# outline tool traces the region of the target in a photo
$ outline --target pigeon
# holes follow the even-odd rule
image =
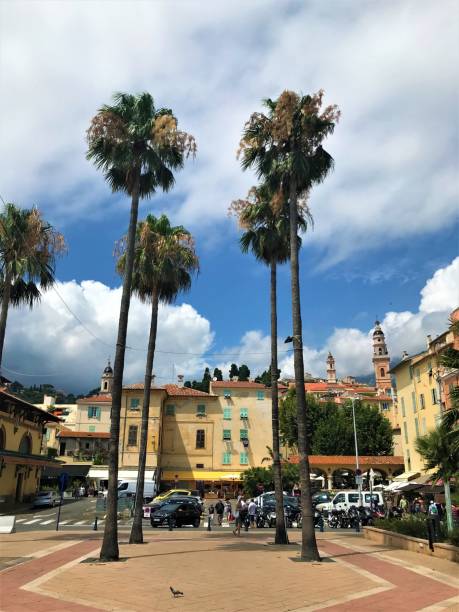
[[[171,586],[170,585],[170,590],[174,598],[184,596],[184,593],[178,590],[176,590]]]

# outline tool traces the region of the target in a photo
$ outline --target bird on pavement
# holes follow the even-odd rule
[[[184,593],[180,591],[175,589],[171,586],[170,585],[170,590],[174,598],[184,596]]]

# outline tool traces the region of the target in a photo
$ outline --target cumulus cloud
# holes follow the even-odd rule
[[[337,162],[334,174],[312,194],[311,204],[317,227],[310,240],[325,253],[324,265],[330,265],[359,250],[380,246],[389,236],[398,239],[446,227],[455,216],[458,191],[457,164],[457,130],[451,129],[458,103],[457,4],[454,0],[416,2],[378,3],[370,1],[330,3],[257,0],[219,3],[197,1],[137,2],[135,12],[125,2],[17,2],[1,4],[1,89],[9,94],[0,98],[2,175],[2,196],[26,203],[39,203],[54,222],[70,223],[77,218],[91,219],[116,209],[121,198],[116,197],[107,205],[108,188],[85,158],[84,132],[93,113],[115,90],[152,91],[159,105],[173,106],[183,128],[195,134],[199,147],[198,159],[179,174],[170,211],[204,240],[215,235],[207,227],[227,223],[225,211],[231,200],[244,194],[254,177],[242,173],[234,156],[243,123],[266,96],[277,96],[284,87],[307,92],[325,88],[328,101],[340,104],[343,119],[327,145]],[[166,206],[160,196],[156,205]]]
[[[44,295],[40,304],[30,312],[27,308],[10,309],[5,347],[4,362],[5,373],[9,378],[18,379],[24,384],[50,382],[59,388],[81,392],[97,386],[108,356],[113,358],[121,294],[121,288],[112,289],[99,282],[93,281],[74,282],[57,283],[57,292],[49,291]],[[183,371],[191,375],[202,372],[204,365],[201,355],[208,351],[213,341],[213,335],[209,321],[187,303],[179,305],[161,305],[159,312],[157,348],[154,367],[158,384],[175,380],[176,372]],[[143,379],[150,320],[150,307],[133,297],[131,303],[127,345],[124,379],[126,383],[135,382]],[[69,309],[84,323],[85,328],[74,318]]]

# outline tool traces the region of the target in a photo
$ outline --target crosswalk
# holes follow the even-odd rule
[[[32,526],[35,528],[44,527],[56,524],[56,517],[52,518],[53,519],[46,518],[46,520],[39,518],[22,517],[16,519],[16,524],[20,524],[22,526]],[[66,519],[59,522],[59,527],[71,528],[74,527],[80,528],[81,527],[94,527],[94,519],[79,520],[77,518],[73,520]],[[130,527],[132,525],[133,519],[122,518],[117,520],[121,527],[122,526]],[[202,527],[207,527],[208,524],[207,517],[201,517],[201,523]],[[106,520],[102,519],[98,519],[98,526],[99,528],[103,526]],[[233,526],[224,521],[221,526],[223,528],[229,528]],[[216,523],[211,523],[212,528],[217,527]],[[143,524],[146,526],[150,523],[145,520]]]

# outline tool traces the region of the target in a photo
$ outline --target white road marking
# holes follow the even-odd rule
[[[74,525],[83,525],[87,524],[87,521],[81,521],[74,523]]]
[[[44,521],[40,524],[43,525],[47,525],[54,522],[54,519],[52,519],[50,520]]]
[[[63,520],[65,521],[61,521],[60,520],[59,525],[64,525],[68,523],[69,521],[67,520]]]
[[[28,521],[24,523],[24,525],[28,525],[39,522],[41,520],[39,519],[35,519]]]
[[[28,519],[24,518],[20,518],[22,519],[16,519],[16,523],[20,523],[25,521]]]

